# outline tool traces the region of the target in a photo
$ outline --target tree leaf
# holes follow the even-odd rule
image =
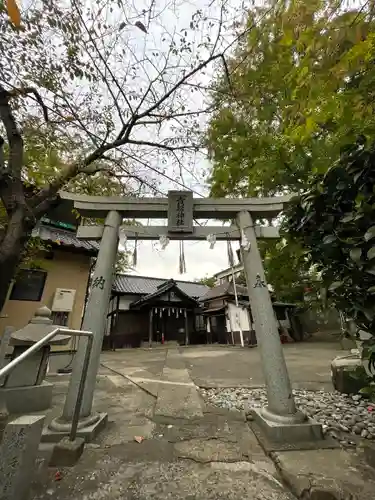
[[[136,21],[135,24],[135,26],[139,28],[142,31],[147,34],[147,30],[143,23],[139,21]]]
[[[369,288],[367,290],[368,293],[375,294],[375,285],[373,286],[372,286]]]
[[[332,291],[338,288],[343,285],[343,281],[336,281],[332,283],[328,288],[329,291]]]
[[[350,250],[350,258],[356,262],[360,261],[362,253],[362,249],[360,248],[354,248]]]
[[[359,391],[360,394],[369,395],[371,395],[374,391],[374,389],[372,387],[368,386],[361,388]]]
[[[339,220],[344,223],[352,221],[354,218],[354,214],[352,213],[348,213],[350,214],[347,214],[343,217]]]
[[[328,235],[323,238],[323,244],[329,244],[335,241],[336,239],[337,238],[333,235]]]
[[[6,6],[9,17],[14,25],[18,27],[21,25],[21,17],[19,8],[15,0],[6,0]]]
[[[367,253],[367,257],[370,261],[371,260],[375,258],[375,246],[373,246]]]
[[[375,237],[375,226],[371,226],[367,231],[364,236],[365,241],[368,241],[374,237]]]

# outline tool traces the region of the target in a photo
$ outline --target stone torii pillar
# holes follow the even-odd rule
[[[82,402],[78,431],[78,435],[89,439],[95,435],[106,422],[107,414],[92,413],[92,406],[97,374],[100,366],[100,358],[107,317],[108,306],[111,292],[119,239],[119,228],[122,221],[122,215],[116,211],[110,211],[107,215],[104,226],[100,247],[92,279],[90,292],[84,316],[82,330],[93,331],[94,335],[93,345]],[[81,337],[74,361],[70,382],[62,416],[52,421],[49,427],[49,431],[62,432],[69,432],[74,411],[86,348],[86,339]]]
[[[272,441],[292,442],[318,440],[323,439],[321,425],[309,419],[301,412],[296,409],[289,377],[272,305],[270,294],[267,286],[262,262],[257,243],[252,216],[248,211],[241,211],[237,216],[237,223],[241,233],[241,254],[245,272],[249,297],[261,358],[267,393],[268,405],[262,408],[253,411],[255,421]]]

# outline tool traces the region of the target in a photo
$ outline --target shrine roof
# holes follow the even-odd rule
[[[34,237],[38,237],[42,240],[58,246],[72,248],[95,255],[98,253],[99,247],[99,242],[93,241],[87,241],[78,239],[75,232],[55,227],[50,227],[46,225],[41,225],[34,229],[32,236]]]
[[[115,294],[126,294],[147,295],[156,292],[159,286],[164,284],[169,281],[164,278],[158,278],[126,274],[117,274],[115,277],[112,289]],[[205,294],[209,289],[206,285],[196,282],[182,281],[176,280],[175,283],[182,292],[191,297],[195,298],[199,298]]]
[[[152,303],[153,301],[158,299],[165,294],[173,290],[174,294],[178,295],[184,302],[189,304],[194,307],[198,307],[199,304],[197,300],[192,297],[181,290],[177,283],[172,279],[166,281],[162,284],[158,286],[154,292],[144,296],[129,305],[132,308],[137,308],[141,307],[146,304]]]

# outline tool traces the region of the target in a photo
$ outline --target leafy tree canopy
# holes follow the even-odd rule
[[[275,298],[279,301],[290,302],[297,304],[303,302],[306,290],[312,286],[313,278],[310,268],[310,263],[304,258],[300,245],[291,242],[287,243],[285,239],[278,241],[264,241],[259,244],[260,250],[263,260],[267,281],[272,286]]]
[[[360,133],[369,139],[375,136],[374,92],[375,72],[374,60],[375,50],[374,18],[375,12],[373,0],[362,5],[345,7],[345,2],[334,0],[272,2],[249,13],[246,20],[247,26],[256,25],[245,37],[241,38],[228,65],[230,77],[229,84],[225,74],[220,75],[213,90],[213,102],[219,106],[208,126],[206,141],[213,164],[211,183],[212,194],[217,196],[230,195],[246,196],[271,195],[287,191],[297,192],[303,190],[311,175],[325,171],[338,157],[342,145],[353,143]]]
[[[364,2],[359,6],[335,0],[273,1],[248,13],[245,24],[254,28],[238,42],[232,58],[228,62],[229,84],[226,73],[219,74],[212,91],[212,100],[216,107],[207,129],[206,142],[213,165],[211,179],[211,194],[215,196],[260,196],[275,195],[287,192],[302,192],[317,175],[324,173],[339,158],[341,147],[354,142],[360,134],[371,140],[375,137],[374,89],[375,69],[374,1]],[[300,298],[304,286],[314,287],[311,271],[306,268],[306,261],[300,258],[302,251],[297,244],[264,242],[262,248],[268,282],[272,284],[278,299],[293,300]]]

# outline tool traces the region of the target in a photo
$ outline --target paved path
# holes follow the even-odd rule
[[[247,349],[235,348],[207,347],[203,346],[198,348],[187,348],[182,350],[193,380],[197,385],[207,387],[231,387],[258,386],[264,384],[260,357],[258,348]],[[330,363],[335,356],[345,354],[337,343],[329,342],[307,342],[283,346],[288,369],[294,388],[319,389],[332,390]]]
[[[109,426],[100,434],[95,442],[87,445],[79,463],[74,468],[61,470],[62,480],[55,482],[55,469],[47,469],[41,465],[31,492],[31,500],[158,500],[173,499],[190,500],[231,499],[245,498],[251,500],[291,500],[295,498],[282,483],[281,476],[299,496],[312,500],[311,492],[326,478],[320,475],[328,460],[343,465],[333,469],[345,475],[356,473],[355,492],[360,491],[358,499],[367,499],[375,484],[370,473],[364,482],[361,469],[357,467],[349,456],[341,451],[328,450],[329,457],[317,452],[283,452],[274,457],[275,463],[264,453],[255,436],[241,414],[207,407],[200,397],[194,382],[232,386],[262,384],[262,378],[259,369],[258,352],[254,349],[206,348],[195,348],[160,350],[126,350],[104,354],[95,394],[94,408],[98,411],[107,411],[109,415]],[[312,384],[329,387],[329,362],[336,354],[336,347],[300,345],[285,348],[288,366],[295,384]],[[47,421],[60,411],[69,377],[50,377],[56,384],[54,409],[47,417]],[[309,470],[314,471],[316,463],[316,475],[317,485],[313,482]],[[133,439],[139,435],[144,439],[140,444]],[[335,478],[335,484],[341,485],[340,480]],[[307,469],[308,455],[311,463]]]
[[[104,430],[95,443],[87,445],[81,460],[74,468],[61,470],[62,480],[57,483],[54,479],[55,470],[41,467],[33,485],[32,500],[136,500],[154,500],[177,499],[188,500],[231,499],[245,498],[257,500],[292,500],[293,496],[282,485],[276,468],[271,460],[267,458],[241,415],[206,407],[189,375],[184,358],[176,348],[164,352],[148,353],[147,361],[139,365],[138,361],[146,357],[139,351],[135,351],[131,364],[126,365],[117,354],[109,361],[104,359],[96,393],[96,410],[108,410],[110,420],[108,428]],[[62,388],[67,382],[60,378],[59,386],[60,392],[56,397],[56,403],[62,404]],[[142,436],[145,440],[141,443],[135,442],[134,436]]]

